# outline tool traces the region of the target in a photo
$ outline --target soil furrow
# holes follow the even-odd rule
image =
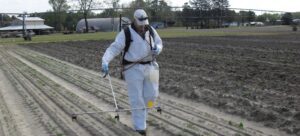
[[[57,75],[55,76],[60,76],[60,77],[77,85],[84,90],[91,90],[91,89],[99,91],[99,90],[101,91],[101,86],[100,88],[98,87],[92,87],[86,82],[84,82],[80,81],[84,78],[73,77],[69,75],[73,75],[71,74],[67,74],[64,72],[60,72],[54,71],[53,74]],[[106,96],[106,97],[108,100],[105,100],[111,103],[111,105],[113,105],[113,101],[112,103],[111,98],[112,100],[111,95],[109,92],[110,91],[104,92],[102,91]],[[117,100],[122,102],[119,102],[127,105],[126,109],[127,108],[129,107],[129,106],[128,102],[121,99],[119,99]],[[181,128],[182,127],[178,127],[176,124],[172,123],[169,125],[177,126],[177,128]],[[109,88],[107,84],[105,90],[107,90]],[[91,92],[92,94],[96,94],[96,92]],[[51,71],[49,67],[49,64],[48,67],[50,71]],[[101,98],[101,99],[105,99],[106,98]],[[60,69],[55,69],[58,70]],[[81,80],[76,80],[79,79]],[[170,123],[169,121],[168,123]]]
[[[63,73],[59,73],[56,75],[64,76],[73,75],[69,73],[61,72]],[[77,79],[80,79],[81,81],[77,81],[77,82],[81,82],[83,80],[83,78],[81,77],[76,77],[78,78],[74,77]],[[188,123],[192,123],[190,124],[195,125],[199,127],[200,127],[199,124],[191,122]],[[84,86],[88,87],[88,83],[87,85],[79,84],[77,85],[83,87]],[[70,80],[68,79],[73,77],[71,77],[67,78],[64,79],[66,80]],[[175,116],[176,118],[176,115],[175,114],[171,114],[171,116]],[[208,128],[204,127],[207,129],[213,132],[213,131]],[[177,116],[177,118],[182,119],[181,117]],[[71,80],[73,83],[75,79],[72,79],[74,80]],[[222,134],[218,133],[216,134],[220,135]],[[108,97],[111,95],[106,92],[108,94],[106,95],[110,95]],[[57,73],[57,71],[55,72],[54,70],[54,73]],[[48,64],[48,67],[50,70],[49,66]],[[234,131],[236,130],[232,130],[230,131]],[[60,69],[55,69],[58,70]],[[90,81],[85,81],[88,82]],[[121,102],[124,103],[126,102]],[[36,58],[35,60],[37,60]],[[56,63],[55,65],[57,65]],[[90,82],[92,82],[91,80]],[[98,86],[97,88],[99,88]],[[124,93],[123,95],[125,95]],[[169,112],[168,114],[170,114]]]
[[[27,88],[23,90],[26,91],[33,99],[37,103],[46,111],[47,115],[51,117],[56,124],[64,131],[64,133],[72,135],[77,135],[76,133],[66,126],[66,121],[62,121],[65,119],[61,117],[59,119],[58,116],[56,116],[60,114],[54,114],[56,113],[56,109],[60,109],[56,107],[55,104],[52,104],[51,100],[47,99],[45,96],[41,96],[40,92],[39,94],[39,89],[37,89],[35,85],[23,75],[20,71],[14,70],[14,69],[12,66],[10,70],[14,72],[12,74],[16,80],[17,79],[18,79],[20,83],[19,83],[23,88]],[[13,64],[15,66],[19,66],[14,64]]]
[[[53,120],[49,118],[45,118],[47,117],[43,115],[47,115],[48,113],[47,109],[43,108],[40,104],[39,105],[36,101],[32,96],[25,91],[26,90],[20,82],[16,77],[14,74],[15,72],[13,68],[11,67],[9,67],[9,70],[6,70],[7,76],[11,82],[12,83],[13,83],[15,88],[17,89],[19,94],[24,98],[27,104],[32,110],[35,116],[39,117],[41,123],[47,128],[48,132],[53,133],[53,135],[59,134],[63,131],[54,123],[53,124]],[[42,116],[44,116],[42,120],[40,117]],[[41,109],[43,110],[38,110]],[[9,66],[8,64],[7,66]]]
[[[44,77],[40,77],[42,76],[39,74],[35,74],[35,72],[32,73],[33,69],[27,69],[29,70],[24,72],[35,77],[36,78],[30,77],[27,78],[32,78],[31,80],[35,81],[34,85],[38,86],[39,90],[43,90],[41,91],[58,106],[62,109],[67,111],[64,112],[68,113],[67,118],[71,119],[71,113],[75,113],[65,109],[71,109],[67,107],[71,107],[73,111],[79,112],[83,112],[86,110],[80,110],[83,108],[77,108],[78,106],[76,105],[80,105],[85,103],[79,102],[73,98],[73,101],[67,98],[63,94],[63,93],[65,89],[60,87],[59,86],[59,85],[54,83],[50,80],[45,80],[48,78]],[[116,126],[108,122],[103,121],[103,119],[99,119],[94,116],[92,116],[86,115],[88,116],[83,116],[84,120],[79,120],[80,124],[86,126],[84,127],[90,131],[88,132],[92,132],[93,135],[100,135],[102,132],[102,135],[108,135],[106,134],[113,135],[119,135],[123,134],[128,135],[132,135],[132,133],[126,133],[126,131],[116,131]],[[69,122],[69,124],[73,124],[74,126],[74,122]],[[40,86],[36,83],[42,84],[42,86]],[[93,121],[97,119],[97,122]],[[103,123],[101,124],[97,123],[99,122]],[[49,93],[52,91],[54,93]],[[78,102],[77,104],[73,102]],[[110,128],[108,129],[103,129],[105,128]],[[106,131],[106,130],[110,130],[111,131]],[[85,134],[80,134],[83,135],[87,135]],[[88,125],[84,125],[86,124],[90,124]],[[94,128],[95,126],[95,129],[91,129]],[[92,117],[93,119],[90,118]]]

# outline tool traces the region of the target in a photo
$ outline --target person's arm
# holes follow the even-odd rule
[[[110,48],[107,48],[102,58],[102,65],[105,64],[107,64],[107,66],[110,62],[112,60],[118,55],[121,53],[125,46],[125,37],[124,30],[122,30],[116,37],[114,42],[108,47]]]
[[[159,51],[157,53],[157,55],[160,54],[163,48],[162,40],[161,39],[159,35],[156,30],[152,27],[154,35],[154,39],[155,37],[154,42],[154,48],[157,48],[155,50]]]

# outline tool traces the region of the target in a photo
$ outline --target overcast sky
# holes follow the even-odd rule
[[[230,7],[235,8],[259,9],[271,10],[284,11],[293,12],[300,11],[300,0],[229,0],[230,6]],[[30,13],[35,12],[43,12],[49,10],[51,10],[51,6],[48,4],[48,0],[0,0],[0,13],[20,13],[25,11]],[[172,6],[182,6],[183,4],[184,3],[190,1],[188,0],[165,0]],[[120,0],[122,4],[123,3],[128,3],[133,0]]]

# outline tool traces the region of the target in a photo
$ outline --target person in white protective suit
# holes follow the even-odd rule
[[[131,40],[128,50],[123,57],[126,63],[124,63],[124,76],[127,86],[128,93],[130,104],[132,109],[139,108],[145,108],[149,102],[155,102],[158,96],[159,90],[159,74],[158,65],[155,60],[155,57],[161,53],[163,47],[161,38],[155,30],[154,28],[151,28],[154,36],[150,35],[149,24],[148,17],[145,11],[141,9],[137,9],[134,13],[134,17],[133,22],[128,28],[130,30]],[[116,37],[114,42],[107,48],[103,56],[102,61],[102,71],[107,74],[109,70],[109,64],[112,59],[123,51],[125,47],[125,33],[123,29]],[[146,134],[146,127],[147,109],[141,110],[133,110],[132,115],[133,123],[135,130],[141,134]]]

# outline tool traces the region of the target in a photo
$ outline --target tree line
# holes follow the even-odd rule
[[[300,12],[296,13],[274,14],[266,13],[258,15],[253,11],[241,11],[237,12],[229,8],[230,5],[228,0],[191,0],[180,7],[172,7],[164,0],[134,0],[127,5],[121,5],[119,0],[48,0],[53,10],[41,13],[31,13],[30,16],[36,16],[45,19],[45,24],[54,27],[56,31],[72,31],[76,29],[76,26],[79,20],[85,19],[86,28],[89,28],[87,19],[90,18],[117,17],[120,15],[131,18],[135,9],[142,8],[147,12],[151,22],[162,22],[167,26],[182,26],[194,28],[213,28],[224,27],[227,23],[236,22],[240,25],[255,21],[264,22],[268,22],[271,24],[275,24],[277,20],[281,20],[283,25],[287,25],[291,24],[293,18],[300,18]],[[14,16],[11,17],[4,14],[0,14],[1,26],[8,26],[11,21],[16,17]],[[85,29],[87,33],[89,29]],[[94,10],[96,9],[102,9],[100,10]]]

